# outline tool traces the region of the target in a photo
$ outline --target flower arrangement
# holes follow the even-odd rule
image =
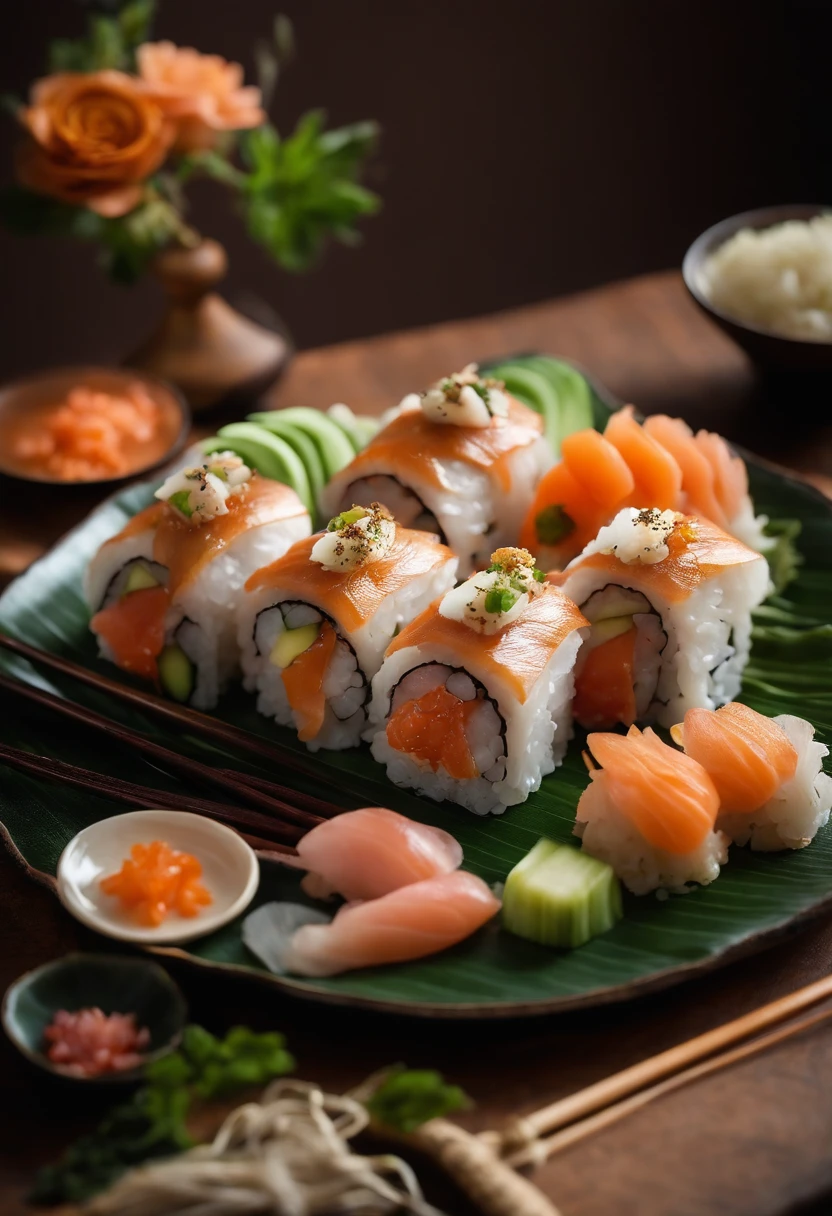
[[[149,41],[156,0],[98,0],[90,8],[84,37],[50,43],[47,76],[33,84],[27,104],[16,100],[11,106],[23,131],[15,162],[16,184],[0,194],[0,218],[16,232],[65,234],[100,244],[111,277],[124,283],[136,280],[156,254],[170,245],[195,246],[202,238],[186,223],[185,185],[198,173],[222,182],[234,193],[251,237],[264,246],[284,269],[301,272],[317,258],[328,236],[350,244],[358,240],[356,221],[377,211],[381,200],[359,183],[360,175],[377,139],[377,125],[369,121],[327,131],[323,112],[309,112],[285,138],[267,118],[266,109],[280,72],[293,53],[292,28],[285,16],[276,18],[272,43],[258,47],[258,86],[244,85],[241,65],[164,41]]]

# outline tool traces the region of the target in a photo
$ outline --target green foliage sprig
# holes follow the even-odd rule
[[[135,68],[135,49],[148,39],[156,9],[156,0],[128,0],[113,13],[95,11],[89,12],[85,35],[77,39],[55,39],[50,43],[48,51],[48,73],[67,72],[89,72],[107,69],[130,71]]]
[[[401,1064],[392,1069],[365,1103],[374,1123],[407,1135],[428,1121],[455,1111],[470,1108],[472,1102],[459,1086],[447,1084],[442,1074],[434,1070],[410,1070]]]

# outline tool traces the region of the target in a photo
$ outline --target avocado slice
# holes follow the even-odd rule
[[[557,459],[560,455],[560,444],[562,436],[560,402],[558,392],[549,379],[536,370],[524,367],[514,362],[509,362],[488,370],[488,375],[504,382],[507,391],[540,414],[544,422],[544,431]]]
[[[195,666],[178,644],[170,644],[163,649],[158,658],[157,665],[160,682],[165,692],[176,701],[183,703],[187,702],[192,694],[195,682]]]
[[[231,423],[222,428],[217,435],[203,443],[203,451],[209,453],[231,449],[264,476],[288,485],[296,492],[310,514],[314,514],[315,505],[306,468],[294,449],[281,438],[250,422]]]
[[[316,444],[306,432],[295,424],[284,419],[280,411],[275,411],[269,417],[268,424],[258,423],[264,430],[284,441],[293,449],[303,464],[306,471],[311,491],[316,501],[328,479],[324,465]]]
[[[591,389],[586,379],[580,372],[565,361],[545,356],[529,356],[517,361],[524,367],[537,372],[546,378],[557,392],[560,403],[560,440],[579,430],[594,426],[594,421]]]
[[[276,666],[282,669],[287,668],[297,657],[308,649],[316,640],[320,631],[321,625],[317,622],[291,629],[284,629],[278,636],[270,653],[270,661]]]
[[[593,623],[607,619],[629,616],[650,611],[649,604],[641,593],[624,587],[611,586],[606,588],[604,598],[600,606],[593,606],[592,601],[596,596],[591,597],[582,607],[585,616]]]
[[[130,593],[154,587],[159,585],[158,581],[143,563],[135,563],[130,570],[122,594],[122,598]]]
[[[351,462],[355,454],[353,445],[338,425],[320,411],[305,407],[289,407],[281,410],[253,414],[249,416],[250,421],[269,431],[276,414],[285,422],[291,423],[308,435],[315,444],[322,460],[327,480]]]
[[[593,646],[599,646],[629,631],[633,626],[633,615],[627,615],[613,618],[606,618],[592,625],[590,637]]]

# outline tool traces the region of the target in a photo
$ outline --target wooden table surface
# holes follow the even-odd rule
[[[471,360],[541,349],[573,358],[615,393],[648,411],[661,409],[709,426],[824,483],[832,471],[832,430],[821,421],[812,429],[808,404],[785,385],[760,380],[745,359],[688,301],[677,274],[660,274],[519,310],[300,354],[274,395],[275,404],[322,406],[344,399],[357,411],[378,411],[438,375]],[[786,943],[721,972],[636,1002],[573,1015],[504,1023],[456,1024],[343,1012],[299,1002],[245,981],[220,981],[182,965],[170,967],[188,995],[192,1018],[217,1031],[239,1022],[285,1031],[302,1075],[338,1090],[395,1061],[441,1068],[477,1101],[463,1121],[473,1129],[498,1126],[507,1115],[532,1109],[825,975],[832,952],[832,921],[818,920]],[[832,1029],[811,1034],[668,1097],[548,1162],[533,1177],[567,1216],[772,1216],[777,1212],[832,1212]],[[0,1049],[0,1103],[4,1126],[0,1144],[0,1212],[22,1211],[22,1196],[34,1169],[95,1122],[107,1103],[105,1096],[59,1087],[31,1071],[3,1039]],[[22,971],[74,948],[94,946],[94,937],[75,924],[48,893],[30,884],[5,856],[0,861],[0,983],[3,987]],[[12,492],[5,486],[0,514],[0,581],[19,572],[94,504],[96,496],[82,493],[69,502],[40,492]],[[471,1209],[438,1179],[430,1178],[431,1195],[448,1213],[469,1213]]]

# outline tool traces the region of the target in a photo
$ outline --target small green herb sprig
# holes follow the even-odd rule
[[[473,1103],[460,1087],[446,1083],[442,1074],[434,1070],[411,1070],[399,1064],[391,1070],[365,1103],[373,1121],[377,1124],[403,1134],[410,1134],[428,1120],[471,1107]]]

